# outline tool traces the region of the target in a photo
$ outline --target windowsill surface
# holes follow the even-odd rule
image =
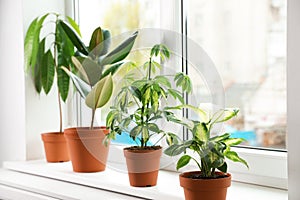
[[[74,183],[83,186],[89,187],[96,191],[97,189],[110,191],[148,199],[177,200],[184,199],[183,189],[180,187],[179,182],[178,173],[161,170],[159,174],[157,186],[145,188],[138,188],[129,186],[128,177],[126,173],[117,172],[108,167],[104,172],[92,173],[76,173],[72,171],[71,162],[61,163],[48,163],[43,160],[35,160],[37,161],[15,162],[6,162],[3,167],[10,170],[43,177],[59,180],[62,182]],[[236,182],[232,182],[232,186],[228,189],[227,200],[254,200],[252,199],[261,200],[269,199],[276,200],[288,200],[287,190],[283,190]],[[0,184],[1,182],[1,176],[0,178]]]

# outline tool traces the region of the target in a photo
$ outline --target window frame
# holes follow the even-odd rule
[[[228,162],[229,166],[229,171],[233,176],[233,180],[241,182],[249,183],[266,186],[284,189],[288,189],[287,156],[287,151],[282,151],[263,149],[259,149],[248,147],[234,147],[235,151],[248,162],[250,168],[248,171],[245,167],[238,163]],[[182,35],[187,36],[187,1],[181,0],[177,0],[172,3],[177,4],[175,3],[181,4],[177,10],[180,20],[179,30]],[[79,9],[78,4],[78,0],[74,0],[70,3],[66,3],[66,13],[74,17],[77,22],[79,18],[78,15]],[[125,164],[123,154],[118,151],[111,151],[108,161],[117,164]],[[76,97],[76,101],[70,102],[76,109],[76,118],[77,122],[81,122],[82,118],[80,111],[82,106],[79,100],[78,102],[78,97]],[[187,41],[182,41],[182,46],[183,58],[189,56]],[[182,68],[183,72],[187,72],[187,59],[182,59]],[[173,163],[163,168],[165,170],[175,170],[176,163]],[[188,135],[187,130],[183,129],[183,139],[188,139]],[[68,108],[69,113],[67,118],[72,117]],[[184,110],[184,115],[188,115],[188,112]],[[161,9],[161,14],[163,14],[163,9]],[[289,112],[286,116],[290,117]],[[164,4],[162,0],[160,4]],[[119,144],[117,148],[121,148]],[[194,168],[193,164],[190,168]],[[69,122],[73,120],[68,119]],[[289,91],[289,85],[287,89]],[[187,96],[186,98],[188,102]]]

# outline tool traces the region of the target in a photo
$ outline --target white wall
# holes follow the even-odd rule
[[[288,47],[287,50],[288,78],[288,92],[287,90],[288,98],[288,154],[289,186],[289,200],[300,200],[300,192],[299,188],[300,182],[300,144],[299,146],[300,138],[300,94],[299,96],[300,89],[299,84],[300,86],[300,58],[300,37],[300,0],[288,0],[288,32],[287,43]]]
[[[40,134],[46,132],[55,132],[59,131],[59,117],[58,102],[56,82],[55,81],[53,87],[51,91],[46,97],[44,93],[38,95],[35,91],[33,82],[29,74],[25,77],[25,81],[26,109],[26,150],[27,148],[26,156],[27,160],[44,158],[43,143],[42,143]],[[60,0],[23,0],[23,25],[24,37],[29,26],[33,19],[39,16],[49,12],[53,12],[63,14],[65,9],[64,1]]]
[[[0,89],[1,93],[0,97],[0,167],[3,160],[25,160],[25,99],[24,84],[23,61],[23,40],[22,11],[21,0],[0,0],[0,79]]]

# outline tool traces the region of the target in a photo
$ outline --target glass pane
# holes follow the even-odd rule
[[[200,44],[212,59],[222,79],[225,92],[225,107],[238,107],[240,110],[239,116],[225,125],[225,131],[233,132],[233,136],[243,137],[249,141],[244,144],[250,146],[282,149],[286,149],[286,123],[287,119],[286,108],[286,21],[287,0],[189,0],[187,6],[188,20],[188,37]],[[205,85],[205,81],[200,81],[194,91],[201,104],[211,102],[209,91]],[[193,74],[192,67],[190,72]]]

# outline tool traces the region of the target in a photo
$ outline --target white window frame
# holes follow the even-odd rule
[[[288,185],[287,156],[287,151],[278,151],[249,148],[239,147],[235,147],[234,150],[242,157],[248,162],[250,168],[249,170],[240,164],[236,163],[228,162],[229,166],[228,168],[230,173],[233,175],[233,180],[243,182],[285,189],[287,189]],[[114,165],[125,164],[122,151],[122,145],[116,145],[116,148],[110,152],[109,162]],[[174,5],[172,5],[177,11],[181,21],[181,25],[184,24],[185,26],[186,18],[186,12],[184,5],[186,1],[182,0],[173,1]],[[75,9],[78,9],[78,4],[77,0],[73,0],[73,3],[66,3],[66,10],[68,15],[76,17],[74,19],[78,19],[75,13]],[[175,170],[175,164],[173,161],[173,164],[164,168],[167,170]],[[186,26],[179,27],[182,34],[186,34]],[[288,113],[288,118],[295,116],[295,113]],[[161,9],[161,15],[167,12],[163,9]],[[164,8],[164,1],[161,1],[162,7]],[[178,3],[184,7],[178,8]],[[288,85],[288,91],[290,90],[291,85]],[[288,100],[292,98],[290,94]],[[183,45],[185,45],[185,41],[183,41]],[[291,78],[293,75],[289,74]],[[184,133],[184,139],[186,136]],[[289,71],[290,66],[288,66]]]

